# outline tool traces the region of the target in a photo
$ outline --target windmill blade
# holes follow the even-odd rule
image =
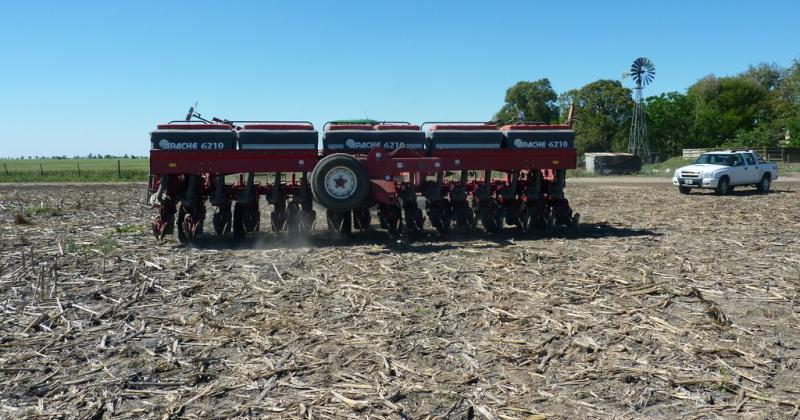
[[[645,57],[640,57],[635,59],[631,66],[630,74],[639,87],[647,85],[653,81],[655,76],[655,67],[649,59]]]
[[[640,71],[651,66],[653,64],[647,58],[643,57],[639,57],[634,61],[633,66],[640,70]]]

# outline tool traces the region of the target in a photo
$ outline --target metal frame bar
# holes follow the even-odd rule
[[[311,172],[319,159],[317,149],[312,150],[232,150],[210,151],[184,151],[150,150],[150,174],[214,173],[280,172]]]
[[[407,121],[383,121],[371,120],[377,123],[378,125],[383,124],[398,124],[413,125],[413,124]],[[340,122],[336,121],[328,121],[324,123],[323,127],[323,131],[325,131],[329,125],[335,125]]]

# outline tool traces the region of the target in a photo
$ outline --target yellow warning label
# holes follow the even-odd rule
[[[561,162],[557,160],[553,160],[552,163],[556,165],[557,165]]]
[[[171,168],[175,168],[177,167],[176,163],[168,163],[168,167]]]

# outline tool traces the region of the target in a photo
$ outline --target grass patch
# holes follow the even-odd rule
[[[77,171],[49,171],[42,174],[39,172],[11,172],[7,174],[0,172],[0,183],[50,182],[56,183],[61,182],[130,182],[134,181],[147,182],[149,175],[149,170],[124,170],[119,173],[115,170],[111,171],[83,171],[79,174]]]
[[[122,158],[96,159],[69,159],[27,159],[23,160],[11,159],[4,159],[0,160],[0,171],[4,170],[4,166],[11,172],[36,172],[40,171],[40,166],[44,172],[53,171],[73,170],[77,171],[79,167],[81,171],[117,170],[118,161],[122,170],[131,169],[147,170],[149,167],[149,159],[143,158],[138,159]]]
[[[119,225],[114,228],[116,233],[121,234],[141,234],[145,232],[145,227],[141,225],[135,224],[127,224],[123,225]]]
[[[692,164],[693,159],[685,159],[679,156],[678,157],[674,157],[659,163],[653,164],[643,164],[641,172],[637,175],[646,176],[658,176],[671,177],[676,169],[685,166]]]
[[[601,176],[601,175],[586,171],[584,168],[580,168],[567,170],[567,178],[593,177],[597,177]]]
[[[611,175],[614,176],[640,176],[671,177],[675,169],[691,164],[692,160],[679,157],[675,157],[656,164],[644,164],[640,172],[628,175]],[[579,167],[576,169],[567,170],[567,178],[594,177],[598,177],[609,176],[586,171],[584,164],[584,162],[579,162]]]
[[[0,160],[0,182],[116,182],[147,181],[149,174],[149,159],[27,159],[25,160]]]
[[[64,251],[69,254],[77,252],[78,248],[75,243],[74,239],[69,238],[64,241]]]
[[[99,246],[99,250],[106,254],[110,253],[118,247],[118,243],[117,241],[113,239],[107,238],[98,244]],[[92,246],[90,248],[96,249],[98,247]]]
[[[119,245],[117,241],[111,238],[107,238],[98,243],[85,243],[78,244],[73,238],[66,238],[64,241],[64,251],[69,254],[82,253],[87,254],[93,251],[98,251],[107,254],[115,250]]]
[[[33,207],[29,207],[24,210],[24,214],[29,217],[40,216],[58,216],[63,214],[63,210],[59,208],[51,207],[47,207],[35,206]]]
[[[778,167],[779,177],[781,173],[800,173],[800,163],[780,163],[779,162]]]

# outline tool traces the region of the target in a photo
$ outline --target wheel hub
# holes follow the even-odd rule
[[[342,166],[336,166],[326,173],[324,181],[324,186],[327,193],[338,199],[345,199],[353,195],[357,187],[357,181],[356,174],[349,168]]]

